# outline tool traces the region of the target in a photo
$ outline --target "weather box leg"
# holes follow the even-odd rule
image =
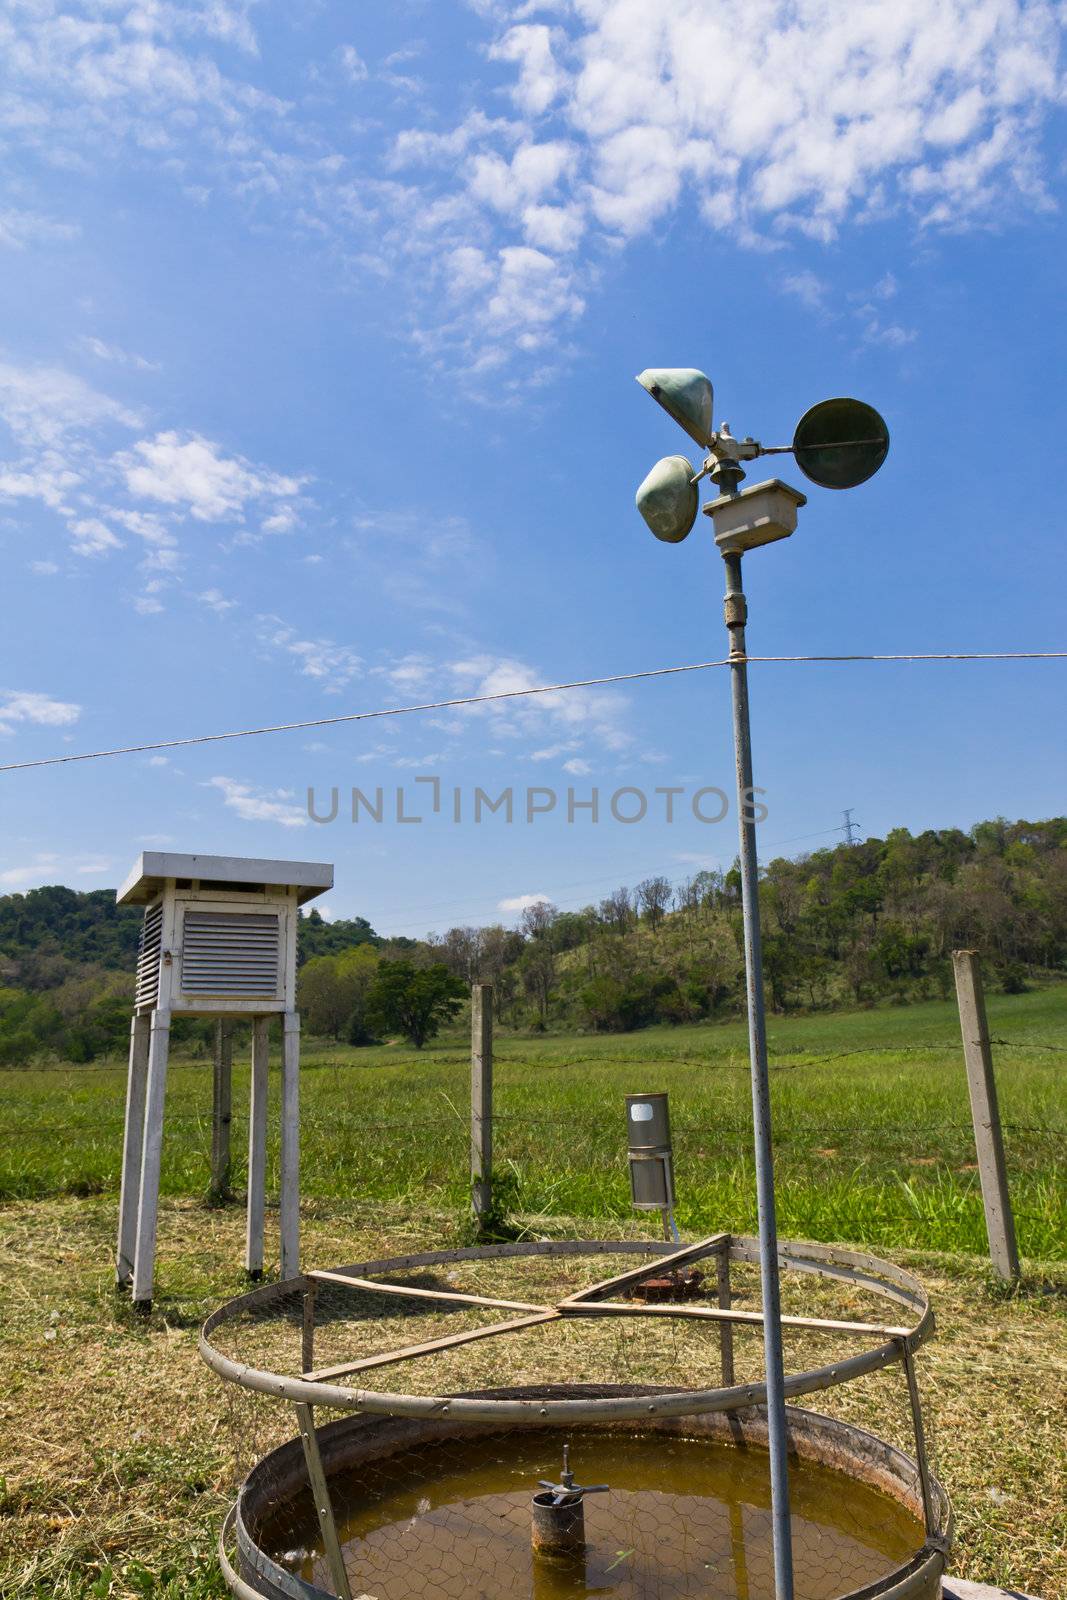
[[[144,1114],[150,1033],[150,1018],[148,1014],[138,1014],[132,1017],[124,1132],[119,1220],[116,1259],[116,1282],[119,1287],[129,1287],[132,1278],[135,1251],[140,1178],[144,1133]]]
[[[906,1341],[901,1341],[902,1359],[910,1401],[916,1449],[916,1460],[918,1468],[926,1531],[928,1536],[938,1534],[937,1520],[934,1507],[920,1400],[912,1353]]]
[[[250,1094],[247,1210],[245,1266],[249,1276],[257,1279],[262,1276],[264,1256],[265,1173],[269,1044],[269,1017],[258,1016],[253,1021],[251,1087]]]
[[[718,1291],[717,1301],[719,1308],[730,1310],[732,1303],[730,1276],[729,1247],[727,1242],[716,1254],[717,1287]],[[734,1372],[733,1329],[731,1324],[725,1322],[720,1325],[721,1368],[723,1387],[732,1387],[735,1381]]]
[[[338,1600],[352,1600],[352,1594],[320,1453],[314,1423],[312,1406],[297,1403],[295,1407],[299,1424],[311,1490],[322,1534],[325,1554]]]
[[[288,1012],[283,1016],[280,1166],[280,1272],[283,1281],[299,1274],[299,1071],[300,1019],[296,1012]]]
[[[165,1092],[169,1049],[170,1011],[156,1009],[151,1014],[147,1074],[132,1297],[137,1306],[147,1310],[152,1301]]]

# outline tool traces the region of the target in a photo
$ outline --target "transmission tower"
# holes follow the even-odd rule
[[[859,826],[852,821],[852,807],[843,811],[844,822],[841,829],[844,833],[848,845],[853,846],[860,842]]]

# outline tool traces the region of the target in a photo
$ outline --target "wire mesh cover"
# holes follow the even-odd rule
[[[557,1381],[646,1383],[659,1390],[676,1386],[676,1415],[706,1409],[701,1392],[726,1408],[758,1403],[764,1374],[756,1241],[734,1236],[696,1261],[700,1289],[678,1306],[641,1304],[619,1278],[653,1270],[660,1247],[593,1242],[434,1252],[323,1272],[255,1292],[225,1306],[206,1324],[202,1352],[219,1373],[239,1384],[255,1383],[249,1368],[278,1381],[259,1385],[293,1400],[399,1414],[437,1414],[432,1400],[477,1388]],[[870,1257],[811,1246],[782,1274],[783,1338],[793,1396],[823,1388],[881,1366],[899,1362],[902,1334],[917,1349],[932,1327],[926,1294],[910,1275]],[[502,1401],[495,1412],[500,1421],[524,1408]]]
[[[763,1375],[756,1241],[732,1236],[698,1262],[699,1292],[663,1315],[636,1301],[574,1316],[566,1308],[598,1279],[658,1267],[659,1245],[577,1244],[429,1253],[319,1273],[253,1292],[209,1318],[202,1349],[213,1366],[229,1378],[236,1452],[244,1461],[292,1436],[294,1412],[275,1397],[314,1404],[324,1453],[338,1426],[380,1443],[356,1463],[335,1452],[327,1471],[354,1595],[391,1600],[530,1594],[539,1600],[595,1590],[625,1599],[666,1595],[770,1596],[773,1591],[766,1454],[727,1445],[745,1433]],[[910,1454],[916,1446],[900,1357],[904,1338],[916,1348],[929,1332],[928,1303],[920,1285],[899,1269],[853,1252],[786,1245],[799,1269],[782,1275],[787,1371],[810,1382],[838,1418],[869,1427]],[[855,1450],[835,1448],[792,1472],[799,1600],[829,1600],[878,1581],[925,1545],[916,1467],[901,1456],[892,1473],[855,1471]],[[290,1596],[310,1579],[318,1593],[334,1591],[321,1555],[300,1442],[259,1461],[242,1494],[243,1563],[261,1584],[258,1551],[288,1558],[262,1592]],[[609,1482],[612,1493],[587,1502],[587,1556],[567,1571],[530,1557],[530,1499],[539,1478],[557,1479],[566,1436],[581,1480]],[[627,1407],[629,1420],[606,1431],[597,1406]],[[361,1414],[322,1429],[330,1402]],[[726,1324],[714,1316],[724,1303],[751,1321]],[[938,1489],[939,1532],[947,1531],[948,1509]],[[926,1549],[934,1589],[941,1568]],[[485,1425],[471,1425],[471,1405],[480,1406]],[[805,1414],[790,1406],[791,1428]]]
[[[445,1424],[348,1418],[321,1431],[320,1438],[352,1595],[385,1600],[492,1600],[511,1595],[557,1600],[593,1592],[633,1600],[701,1595],[729,1600],[769,1600],[774,1591],[768,1480],[761,1415],[579,1429],[569,1434],[571,1464],[581,1482],[609,1482],[609,1493],[586,1498],[584,1549],[569,1559],[546,1557],[531,1550],[531,1496],[541,1479],[558,1480],[562,1436],[558,1429],[457,1429]],[[924,1542],[914,1494],[892,1452],[865,1454],[863,1435],[795,1410],[790,1497],[798,1600],[828,1600],[886,1580],[910,1562]],[[264,1460],[249,1478],[241,1502],[244,1568],[248,1576],[264,1577],[263,1551],[285,1570],[329,1594],[333,1587],[296,1441]]]

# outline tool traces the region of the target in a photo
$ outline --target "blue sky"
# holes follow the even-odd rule
[[[715,381],[717,423],[783,443],[807,405],[835,393],[865,397],[888,418],[893,448],[879,477],[847,495],[810,488],[787,459],[772,469],[810,491],[797,534],[745,563],[753,653],[1054,649],[1064,646],[1062,85],[1055,6],[1006,0],[881,3],[560,0],[556,3],[255,4],[15,1],[0,16],[4,193],[0,198],[0,524],[5,582],[0,759],[8,761],[714,658],[723,652],[721,567],[705,518],[682,546],[657,545],[633,510],[633,490],[656,457],[691,446],[632,380],[645,365],[700,365]],[[528,895],[576,906],[655,871],[677,878],[735,855],[735,816],[707,825],[692,817],[692,790],[731,783],[728,683],[721,671],[473,709],[4,775],[0,888],[115,885],[141,847],[334,860],[330,911],[408,933],[513,915]],[[1063,812],[1063,665],[768,665],[752,669],[757,782],[767,790],[764,855],[829,843],[847,805],[867,833]],[[469,819],[475,787],[515,790],[516,818]],[[650,794],[643,822],[613,821],[608,800],[623,785]],[[351,786],[386,797],[383,823],[346,821]],[[342,815],[328,827],[307,821],[308,785],[324,808],[337,785]],[[554,812],[522,821],[531,784],[559,795]],[[669,825],[658,786],[686,789]],[[598,788],[601,818],[565,809]],[[397,785],[422,823],[395,822]]]

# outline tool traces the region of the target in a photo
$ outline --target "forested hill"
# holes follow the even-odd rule
[[[5,981],[13,977],[29,989],[49,989],[69,975],[70,966],[97,966],[107,970],[133,973],[143,908],[116,905],[114,889],[81,892],[57,885],[0,897],[0,965],[9,969]],[[367,942],[380,942],[372,927],[364,918],[326,922],[315,910],[301,919],[300,940],[301,958],[330,954]]]
[[[767,1000],[777,1013],[949,995],[952,949],[966,946],[980,951],[989,983],[1011,991],[1067,972],[1067,817],[1036,822],[993,820],[968,830],[893,831],[883,838],[771,861],[762,868],[760,888]],[[518,929],[455,926],[420,941],[382,939],[364,918],[327,922],[314,910],[300,919],[300,1002],[308,1031],[361,1041],[369,1035],[361,1008],[379,961],[402,958],[418,967],[441,963],[457,978],[493,982],[501,1023],[514,1027],[615,1030],[736,1016],[743,1007],[743,947],[737,866],[726,872],[701,872],[680,883],[654,876],[578,910],[559,910],[546,901],[529,906]],[[51,1055],[82,1061],[123,1048],[142,912],[115,906],[113,891],[80,892],[56,885],[0,898],[0,1065]]]
[[[17,963],[19,980],[29,988],[49,987],[57,961],[132,970],[143,913],[139,908],[117,906],[114,890],[77,891],[57,885],[0,897],[0,955]]]

